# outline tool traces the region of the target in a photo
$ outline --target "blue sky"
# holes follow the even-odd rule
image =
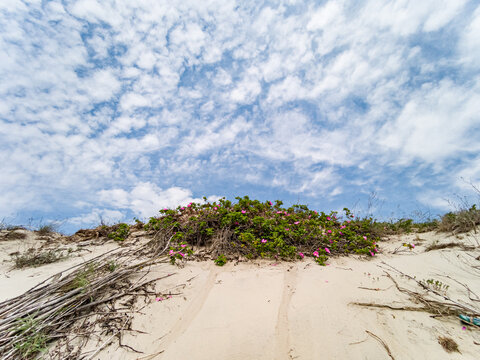
[[[0,4],[0,219],[12,223],[61,221],[64,232],[105,222],[131,221],[134,216],[143,219],[156,214],[160,208],[180,205],[206,196],[210,199],[248,195],[263,200],[282,199],[286,204],[301,203],[326,212],[347,207],[366,212],[370,194],[376,193],[371,210],[379,217],[410,216],[415,210],[437,215],[450,209],[449,200],[473,194],[469,182],[480,184],[480,11],[479,1],[446,0],[398,1],[172,1],[111,1],[107,0],[51,1],[7,0]]]

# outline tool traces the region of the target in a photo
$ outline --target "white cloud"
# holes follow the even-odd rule
[[[153,183],[147,182],[142,182],[134,187],[128,192],[121,189],[101,190],[99,193],[99,200],[106,204],[115,208],[129,209],[135,214],[143,218],[157,215],[159,210],[163,208],[174,208],[180,205],[185,205],[191,202],[203,202],[202,198],[194,198],[190,190],[178,187],[173,187],[163,190]],[[208,197],[213,200],[220,198],[217,196]]]
[[[384,147],[395,152],[395,156],[400,163],[408,163],[417,158],[431,163],[457,157],[459,154],[480,151],[480,145],[472,135],[471,130],[475,129],[480,111],[480,94],[477,87],[470,89],[460,88],[449,81],[443,81],[438,84],[427,84],[413,93],[394,123],[387,123],[379,134],[379,144]]]
[[[477,35],[480,33],[480,6],[478,6],[471,16],[471,20],[469,24],[461,35],[459,43],[459,49],[461,56],[460,61],[470,67],[477,68],[477,70],[480,66],[478,59],[480,58],[480,36]]]
[[[375,182],[389,182],[389,171],[418,167],[420,177],[430,168],[436,176],[449,179],[450,186],[460,186],[449,174],[449,165],[466,177],[478,179],[480,171],[475,160],[480,149],[478,123],[480,83],[478,79],[480,8],[472,1],[370,1],[359,3],[332,0],[319,5],[289,1],[254,5],[223,0],[162,2],[146,0],[130,2],[83,0],[72,3],[57,1],[25,3],[11,0],[0,4],[0,93],[0,168],[3,211],[15,212],[29,208],[65,207],[83,200],[85,216],[91,220],[99,212],[94,195],[107,188],[118,201],[114,204],[106,202],[113,218],[133,209],[143,214],[158,209],[156,203],[182,201],[193,196],[200,184],[226,179],[229,194],[244,186],[274,186],[279,192],[315,195],[310,190],[320,185],[339,195],[350,186],[362,187]],[[50,204],[59,188],[67,195],[59,196],[58,206]],[[339,175],[344,170],[355,173],[355,181]]]

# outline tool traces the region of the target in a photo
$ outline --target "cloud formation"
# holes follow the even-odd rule
[[[479,59],[480,6],[474,1],[360,1],[324,1],[317,4],[292,0],[250,4],[226,0],[196,1],[175,1],[168,4],[150,0],[132,2],[107,0],[29,2],[13,0],[0,4],[0,76],[0,172],[0,217],[24,219],[35,216],[66,219],[68,232],[104,213],[117,220],[154,215],[163,206],[173,206],[205,196],[234,196],[246,194],[257,197],[305,202],[322,209],[349,206],[371,190],[407,211],[432,199],[431,206],[443,211],[442,194],[465,190],[459,176],[479,182],[480,94]]]

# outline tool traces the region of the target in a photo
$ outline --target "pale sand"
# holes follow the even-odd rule
[[[250,359],[391,359],[384,346],[366,331],[383,340],[390,350],[394,359],[480,359],[480,329],[462,325],[455,317],[432,318],[430,313],[361,307],[350,303],[361,302],[390,305],[394,307],[419,306],[408,300],[408,296],[398,291],[386,275],[384,262],[420,280],[433,278],[449,285],[448,297],[480,309],[480,302],[469,300],[466,289],[445,275],[468,285],[473,292],[480,294],[480,261],[475,259],[480,253],[477,235],[464,236],[461,240],[441,234],[428,233],[418,235],[422,240],[415,239],[415,235],[396,237],[380,245],[382,253],[372,258],[354,256],[331,259],[329,266],[321,267],[309,260],[292,263],[281,263],[262,261],[235,264],[231,262],[223,267],[217,267],[211,262],[188,262],[184,268],[160,264],[148,275],[153,278],[173,271],[177,274],[157,283],[157,291],[182,293],[171,298],[149,304],[134,319],[132,328],[146,333],[126,332],[121,341],[144,354],[139,354],[118,346],[116,340],[93,358],[98,360],[125,359],[189,359],[193,360]],[[83,259],[73,258],[58,263],[27,270],[8,270],[8,262],[0,263],[1,300],[21,293],[53,273],[63,270]],[[442,242],[458,241],[477,246],[476,250],[466,251],[456,248],[424,252],[425,247],[435,240]],[[461,353],[447,353],[438,342],[438,336],[450,337],[457,342]],[[0,257],[7,258],[6,254],[20,244],[10,241],[0,243]],[[111,242],[101,246],[91,246],[92,253],[84,255],[85,260],[116,245]],[[401,286],[418,290],[414,282],[389,271]],[[414,250],[391,254],[403,242],[413,242],[417,245]],[[98,347],[103,341],[95,341],[90,347]]]

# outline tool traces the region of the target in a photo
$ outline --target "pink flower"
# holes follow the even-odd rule
[[[343,225],[339,228],[343,229],[346,228],[346,227],[347,226]]]
[[[370,250],[370,255],[373,256],[375,256],[375,254],[371,251]]]
[[[332,230],[328,230],[327,233],[331,234],[332,232]]]
[[[183,257],[185,257],[185,254],[181,252],[178,253]]]
[[[289,228],[285,228],[286,232],[287,231],[291,230]]]
[[[329,254],[331,253],[329,249],[330,248],[325,247],[325,251]]]
[[[464,326],[463,325],[462,330],[466,330],[466,327]]]
[[[300,251],[298,255],[303,259],[304,258],[304,254],[301,252]]]
[[[180,210],[185,210],[184,206],[183,208],[182,206]]]
[[[313,254],[313,256],[318,257],[319,257],[319,255],[318,251],[314,251]]]
[[[294,222],[295,225],[298,225],[299,223],[299,221]]]
[[[342,235],[344,234],[340,231],[339,234]]]
[[[270,201],[268,201],[269,206],[272,206],[272,202]]]
[[[378,253],[378,249],[376,248],[374,248],[374,251]]]
[[[347,223],[350,223],[352,221],[348,220],[347,219]]]
[[[330,221],[332,219],[329,217],[327,217],[327,220]]]
[[[161,297],[157,297],[156,300],[158,302],[163,300],[163,298]]]
[[[244,214],[247,212],[244,210],[242,210],[241,213]]]
[[[239,222],[235,222],[235,225],[239,225]]]
[[[261,242],[265,244],[266,242],[267,244],[267,240],[266,239],[262,239]]]
[[[166,211],[169,209],[165,208],[162,210]]]
[[[330,239],[329,240],[329,241],[332,245],[333,241]]]
[[[284,212],[280,211],[275,212],[278,214],[282,214]]]
[[[174,251],[172,250],[171,251],[170,249],[169,254],[171,257],[174,253]]]
[[[181,247],[184,248],[188,245],[185,244],[182,244]]]
[[[415,244],[411,244],[411,247],[414,248],[415,248]]]
[[[191,207],[192,203],[190,203],[186,206],[188,207]]]
[[[364,238],[362,239],[367,240],[367,237],[365,236],[362,237]]]

